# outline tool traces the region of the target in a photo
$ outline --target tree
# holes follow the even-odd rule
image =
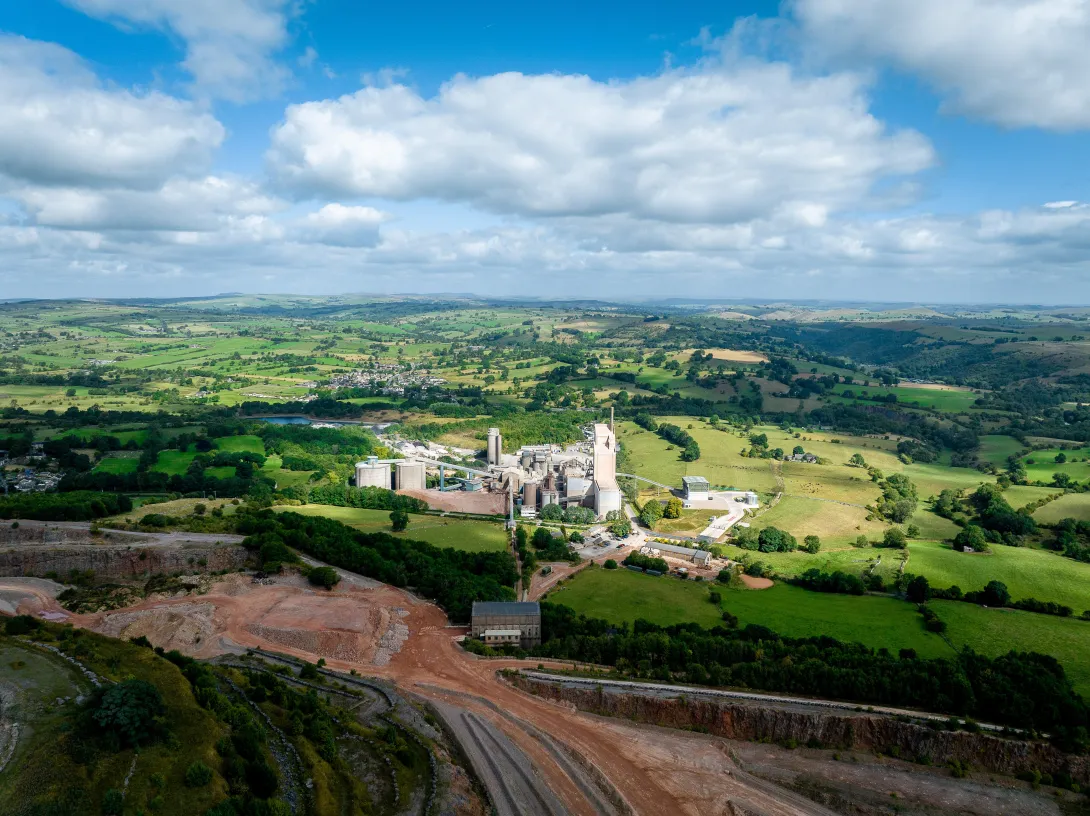
[[[721,583],[728,585],[731,583],[734,577],[734,573],[732,569],[728,568],[723,568],[718,572],[717,580]]]
[[[793,455],[803,455],[805,452],[804,448],[800,445],[796,445],[792,450]]]
[[[620,516],[610,522],[609,527],[610,532],[615,536],[619,538],[624,538],[631,534],[632,530],[632,526],[630,520],[625,516]]]
[[[204,503],[199,503],[194,506],[193,510],[193,514],[197,516],[204,516],[207,511],[207,507]]]
[[[539,515],[543,520],[554,521],[560,521],[564,520],[564,509],[558,504],[546,504],[541,510]]]
[[[650,529],[654,529],[655,524],[662,518],[663,513],[662,506],[657,500],[651,499],[646,502],[641,510],[640,517],[641,522]]]
[[[159,737],[164,730],[162,719],[165,709],[162,697],[156,686],[144,680],[128,679],[106,689],[96,701],[92,701],[93,712],[92,718],[103,731],[115,737],[122,745],[135,748],[151,742]]]
[[[409,519],[408,515],[404,510],[396,509],[389,513],[393,532],[399,532],[404,531],[407,527]]]
[[[604,563],[604,568],[608,570],[614,570],[618,569],[618,565],[615,559],[607,559]]]
[[[683,503],[681,499],[677,497],[671,497],[668,501],[663,514],[666,519],[680,519],[683,508]]]
[[[1061,464],[1066,462],[1067,458],[1065,453],[1061,451],[1056,455],[1054,459],[1055,463],[1059,463]]]
[[[852,455],[849,460],[849,464],[859,467],[865,467],[866,463],[864,458],[861,454],[857,452]]]
[[[210,783],[213,777],[213,773],[211,769],[202,762],[198,760],[189,765],[184,774],[184,781],[187,786],[193,788],[202,787]]]
[[[762,433],[763,434],[752,434],[748,437],[752,447],[762,449],[767,448],[768,444],[768,440],[767,435]]]
[[[324,566],[311,569],[308,575],[308,579],[311,584],[317,586],[321,586],[327,589],[332,589],[341,579],[339,573],[331,567]]]
[[[865,534],[860,534],[853,543],[853,546],[859,548],[866,548],[870,547],[870,542]]]
[[[920,529],[917,525],[909,524],[906,530],[906,534],[908,538],[913,539],[918,538],[921,533]]]
[[[954,548],[963,551],[967,547],[978,552],[987,552],[989,549],[985,531],[978,524],[969,524],[954,537]]]
[[[816,554],[820,551],[821,545],[820,538],[815,535],[807,535],[804,540],[803,550],[810,554]]]
[[[1004,607],[1009,605],[1011,599],[1007,586],[1003,583],[996,580],[991,580],[986,586],[983,592],[982,601],[984,605],[995,607]]]
[[[758,536],[758,549],[762,552],[792,552],[798,548],[797,540],[790,534],[775,527],[770,526],[761,530]]]
[[[891,548],[904,549],[907,544],[907,537],[903,531],[895,527],[891,527],[886,530],[883,537],[883,546]]]
[[[922,576],[915,576],[908,584],[906,591],[906,596],[909,601],[916,603],[925,603],[931,598],[931,591],[929,583],[926,577]]]
[[[759,535],[754,529],[747,527],[739,529],[734,535],[733,543],[740,548],[747,550],[757,550],[759,547]]]

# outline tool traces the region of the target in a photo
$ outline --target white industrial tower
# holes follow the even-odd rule
[[[616,477],[616,438],[611,425],[595,424],[593,430],[593,480],[592,489],[595,511],[600,519],[612,511],[621,509],[621,494]]]
[[[502,437],[498,428],[493,427],[488,430],[487,451],[487,465],[500,465],[502,457]]]

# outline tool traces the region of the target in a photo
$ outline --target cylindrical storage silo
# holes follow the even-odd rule
[[[396,489],[401,490],[423,490],[426,486],[426,475],[424,462],[400,461],[395,463]]]
[[[523,488],[523,506],[537,510],[539,499],[539,493],[540,483],[536,482],[527,482]]]
[[[376,457],[369,457],[366,462],[358,462],[356,466],[356,487],[379,487],[385,489],[391,489],[391,473],[389,464],[379,462]]]

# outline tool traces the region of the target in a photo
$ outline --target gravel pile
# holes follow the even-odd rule
[[[379,666],[388,665],[393,655],[398,654],[409,635],[409,627],[398,619],[392,619],[380,639],[372,661],[374,665]],[[396,608],[392,611],[401,619],[409,615],[406,609]]]

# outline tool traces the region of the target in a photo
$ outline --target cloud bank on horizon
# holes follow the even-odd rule
[[[354,72],[370,58],[326,62],[322,36],[307,20],[326,0],[46,0],[78,19],[50,40],[29,38],[0,12],[0,250],[6,272],[0,297],[197,295],[232,290],[313,293],[467,291],[505,295],[859,298],[929,301],[1084,302],[1090,300],[1090,206],[1079,201],[1090,116],[1090,0],[791,0],[776,18],[760,18],[744,3],[716,23],[721,37],[690,30],[691,60],[666,53],[644,71],[540,70],[505,54],[502,71],[449,71],[431,83],[416,81],[413,60],[431,64],[408,19],[401,65]],[[82,25],[103,26],[133,49],[110,64],[80,52]],[[1053,147],[1048,173],[1020,167],[1042,143]],[[443,64],[477,63],[454,48]]]

